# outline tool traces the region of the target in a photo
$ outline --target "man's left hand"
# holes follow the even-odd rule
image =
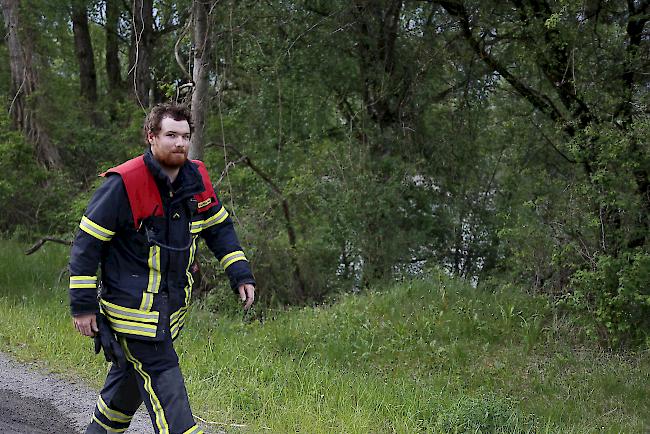
[[[248,310],[254,302],[255,296],[254,291],[255,293],[255,286],[251,284],[241,284],[238,288],[240,300],[245,303],[244,306],[244,310]]]

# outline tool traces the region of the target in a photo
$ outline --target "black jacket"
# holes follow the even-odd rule
[[[107,317],[114,331],[120,334],[147,340],[162,340],[168,332],[175,338],[183,325],[191,295],[193,279],[190,270],[196,250],[197,237],[201,236],[225,269],[233,289],[244,283],[255,283],[249,264],[240,246],[228,213],[215,196],[216,205],[205,212],[197,212],[196,194],[206,190],[196,163],[189,161],[181,168],[175,182],[171,183],[149,151],[144,156],[143,170],[147,170],[153,175],[163,203],[163,215],[143,219],[136,227],[124,183],[120,175],[108,172],[106,181],[98,188],[90,202],[80,224],[80,229],[73,244],[70,261],[70,301],[72,314],[95,313],[101,310]],[[101,296],[98,303],[97,284],[101,280]],[[101,264],[101,279],[97,275],[97,266]]]

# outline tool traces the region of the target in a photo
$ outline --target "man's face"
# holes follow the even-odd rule
[[[164,117],[161,122],[159,134],[148,133],[148,140],[151,146],[151,150],[154,157],[163,167],[170,168],[179,168],[186,162],[190,144],[190,127],[186,120],[177,121],[169,117]]]

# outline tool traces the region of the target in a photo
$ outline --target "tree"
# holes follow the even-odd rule
[[[97,100],[97,81],[93,50],[88,23],[87,7],[84,0],[73,0],[72,4],[71,13],[73,28],[75,52],[79,67],[80,94],[93,107]]]
[[[209,94],[209,79],[212,63],[212,12],[218,1],[212,0],[193,0],[192,5],[193,33],[193,64],[192,77],[194,85],[191,104],[192,116],[194,124],[190,152],[190,158],[202,159],[204,152],[204,133],[206,117],[210,95]]]
[[[641,270],[647,258],[650,202],[649,186],[650,156],[640,143],[647,100],[643,95],[649,81],[641,72],[650,66],[644,34],[650,11],[650,1],[606,2],[567,2],[512,0],[508,2],[452,1],[435,1],[446,11],[457,34],[465,40],[475,59],[483,64],[489,74],[497,77],[499,86],[514,93],[532,112],[528,119],[534,123],[548,151],[537,164],[523,163],[542,171],[534,183],[525,182],[515,188],[528,187],[526,205],[509,204],[508,218],[521,223],[525,215],[532,231],[519,231],[509,224],[504,233],[514,234],[523,250],[532,253],[529,246],[546,245],[545,254],[534,254],[536,264],[519,256],[516,268],[534,266],[537,274],[533,280],[539,289],[558,292],[573,304],[591,315],[601,338],[609,344],[628,338],[639,338],[647,325],[648,304],[643,301],[647,291],[648,278]],[[509,170],[514,174],[517,160],[509,162]],[[546,241],[537,244],[538,236]]]
[[[20,0],[2,0],[1,3],[5,25],[8,33],[7,40],[10,58],[11,80],[11,91],[12,97],[9,109],[12,119],[12,127],[22,131],[33,146],[37,161],[47,167],[53,169],[61,166],[61,158],[57,148],[52,142],[40,118],[39,108],[40,98],[38,93],[39,85],[38,72],[34,61],[33,30],[28,24],[28,20],[24,20],[20,13]]]
[[[107,80],[108,93],[114,98],[122,91],[124,84],[122,79],[119,54],[119,24],[121,12],[120,7],[120,2],[117,0],[106,0],[105,46],[105,64]]]
[[[131,22],[132,26],[131,31],[130,60],[129,74],[131,91],[137,103],[144,108],[150,106],[150,93],[152,89],[152,78],[151,63],[154,45],[153,12],[153,0],[134,0],[131,15]]]

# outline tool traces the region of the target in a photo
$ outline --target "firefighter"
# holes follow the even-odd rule
[[[204,163],[187,158],[192,127],[190,112],[186,107],[172,104],[160,104],[152,109],[145,119],[144,132],[149,149],[142,155],[107,171],[104,182],[95,192],[81,220],[71,251],[69,296],[74,326],[83,335],[96,338],[96,351],[102,348],[107,359],[113,362],[99,397],[86,434],[125,431],[138,407],[144,402],[157,434],[193,434],[201,432],[193,418],[173,342],[183,328],[191,295],[193,279],[190,268],[194,260],[198,238],[203,238],[226,272],[232,288],[248,310],[254,301],[255,281],[248,261],[239,243],[229,214],[215,194]]]

